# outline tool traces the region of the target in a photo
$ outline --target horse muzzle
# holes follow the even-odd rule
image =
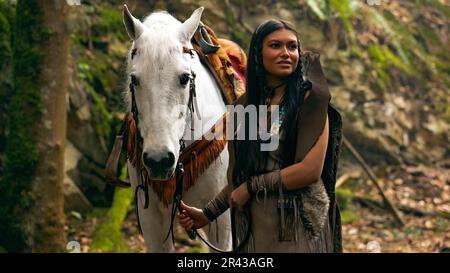
[[[149,171],[151,178],[155,180],[166,180],[170,178],[173,174],[175,170],[175,155],[171,152],[144,152],[142,156],[143,156],[143,162],[145,166]]]

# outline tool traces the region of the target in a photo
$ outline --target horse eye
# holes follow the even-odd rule
[[[139,85],[139,81],[135,75],[131,75],[131,82],[134,86],[138,86]]]
[[[183,86],[185,86],[188,82],[190,78],[190,74],[186,73],[183,73],[180,77],[180,84]]]

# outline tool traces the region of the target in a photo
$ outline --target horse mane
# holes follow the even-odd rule
[[[143,22],[146,27],[151,28],[158,28],[160,27],[156,25],[158,24],[162,24],[171,27],[175,26],[176,27],[180,26],[181,22],[171,15],[166,11],[155,11],[146,17]]]

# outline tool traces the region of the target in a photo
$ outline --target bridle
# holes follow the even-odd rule
[[[196,93],[195,80],[196,76],[195,72],[191,69],[189,80],[189,90],[188,109],[191,114],[191,131],[194,127],[194,120],[193,115],[196,111],[198,119],[201,119],[198,108],[196,97]],[[139,127],[139,113],[136,102],[135,91],[136,84],[132,75],[129,87],[131,95],[131,113],[135,124],[137,141],[135,141],[136,145],[142,145],[143,139],[140,133]],[[149,186],[143,177],[142,171],[139,171],[137,176],[138,180],[138,185],[135,189],[135,195],[136,211],[139,228],[141,227],[139,218],[137,198],[139,190],[144,191],[144,209],[147,209],[149,205]],[[176,170],[176,191],[173,200],[179,203],[181,202],[181,196],[183,189],[183,176],[184,170],[182,162],[178,162]],[[189,54],[193,59],[194,57],[193,49],[183,47],[183,52]],[[180,149],[179,153],[181,154],[186,147],[184,140],[181,138],[179,141],[180,145]],[[174,209],[172,207],[171,222],[169,233],[173,233]],[[136,47],[132,52],[131,58],[133,59],[137,51]],[[178,176],[180,172],[182,176]],[[177,185],[181,182],[181,186]]]
[[[167,240],[171,234],[173,244],[175,240],[174,233],[174,221],[177,211],[182,212],[181,203],[183,191],[184,169],[183,163],[179,161],[175,170],[176,182],[176,186],[173,198],[172,204],[170,226],[164,241],[168,241]],[[195,112],[199,120],[201,119],[198,108],[196,94],[195,80],[196,76],[195,72],[191,69],[189,80],[189,97],[187,107],[191,114],[191,130],[194,130],[194,120],[193,116]],[[143,177],[142,171],[139,171],[138,177],[138,185],[135,189],[135,202],[138,225],[140,230],[140,224],[138,206],[138,193],[140,189],[144,192],[144,209],[148,208],[149,204],[149,186]],[[135,84],[133,78],[130,83],[131,101],[131,113],[134,119],[136,131],[136,145],[142,145],[143,140],[138,127],[139,121],[139,113],[136,102],[135,95]],[[194,229],[187,231],[190,238],[193,239],[197,236],[212,249],[218,252],[224,253],[235,252],[239,251],[244,245],[248,241],[250,228],[250,220],[245,237],[236,248],[231,251],[225,251],[216,247],[203,237]],[[183,46],[183,53],[189,54],[194,59],[194,50]],[[180,146],[179,155],[186,149],[185,141],[181,138],[179,141]],[[132,59],[136,53],[136,49],[133,49],[132,54]],[[247,215],[246,215],[247,219],[251,218]]]

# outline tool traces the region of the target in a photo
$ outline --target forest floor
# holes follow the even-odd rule
[[[350,192],[350,194],[340,194],[343,211],[342,215],[343,225],[343,242],[344,252],[349,252],[426,253],[450,251],[450,168],[433,168],[421,166],[403,166],[385,168],[383,178],[378,181],[386,195],[400,211],[405,226],[398,226],[390,211],[385,208],[379,193],[374,185],[368,180],[350,178],[339,187],[339,191]],[[95,209],[92,213],[86,216],[82,216],[77,213],[68,214],[66,227],[69,241],[76,241],[80,243],[82,252],[89,252],[93,233],[96,228],[101,223],[107,209]],[[127,245],[125,249],[116,250],[113,252],[147,252],[144,241],[137,228],[137,221],[134,210],[130,208],[121,229],[122,236]],[[176,252],[203,252],[208,249],[200,242],[190,240],[181,228],[177,228],[176,235]],[[357,173],[356,177],[365,177]]]

